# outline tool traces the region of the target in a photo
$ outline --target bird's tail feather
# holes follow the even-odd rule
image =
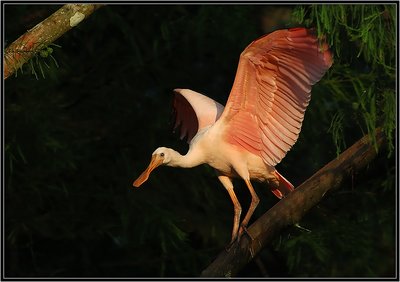
[[[274,195],[280,199],[281,199],[294,190],[294,186],[285,178],[277,171],[275,171],[275,173],[279,181],[279,186],[271,190]]]

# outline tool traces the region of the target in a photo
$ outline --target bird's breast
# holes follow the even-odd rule
[[[205,156],[205,163],[206,163],[224,175],[231,177],[241,177],[243,178],[248,177],[253,180],[264,182],[270,180],[271,178],[275,178],[274,172],[275,168],[267,165],[262,159],[261,157],[242,148],[231,144],[225,141],[220,130],[216,130],[219,128],[210,128],[202,137],[201,142],[197,145],[201,146]]]

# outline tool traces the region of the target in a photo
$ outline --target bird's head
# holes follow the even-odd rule
[[[167,165],[171,161],[172,149],[167,148],[163,147],[159,147],[153,152],[152,157],[150,163],[144,172],[133,182],[133,186],[138,187],[144,183],[148,179],[151,172],[156,168],[161,165]]]

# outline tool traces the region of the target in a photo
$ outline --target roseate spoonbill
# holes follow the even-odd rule
[[[300,28],[293,28],[273,32],[254,41],[241,53],[235,80],[225,108],[217,102],[201,94],[188,89],[174,89],[175,129],[180,127],[181,139],[186,137],[190,145],[186,155],[182,155],[173,149],[162,147],[158,148],[153,152],[149,166],[134,182],[133,186],[138,187],[146,181],[153,170],[160,165],[188,168],[207,163],[216,170],[219,180],[228,192],[234,206],[234,217],[231,244],[242,235],[259,201],[258,197],[252,185],[251,180],[267,183],[274,194],[280,199],[294,189],[292,184],[276,171],[275,166],[280,162],[298,139],[305,111],[311,97],[311,86],[319,81],[332,64],[332,56],[326,43],[319,42],[312,29]],[[252,200],[248,210],[240,224],[241,206],[235,194],[232,182],[232,177],[239,177],[243,179],[251,194]]]

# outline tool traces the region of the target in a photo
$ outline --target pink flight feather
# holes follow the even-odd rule
[[[302,28],[295,28],[286,30],[279,30],[253,41],[241,54],[238,68],[234,83],[225,109],[221,117],[228,127],[225,138],[227,142],[241,147],[261,157],[269,165],[274,166],[279,163],[297,140],[300,132],[305,111],[311,97],[311,86],[319,81],[332,64],[332,56],[326,43],[321,44],[316,37],[313,30]]]

